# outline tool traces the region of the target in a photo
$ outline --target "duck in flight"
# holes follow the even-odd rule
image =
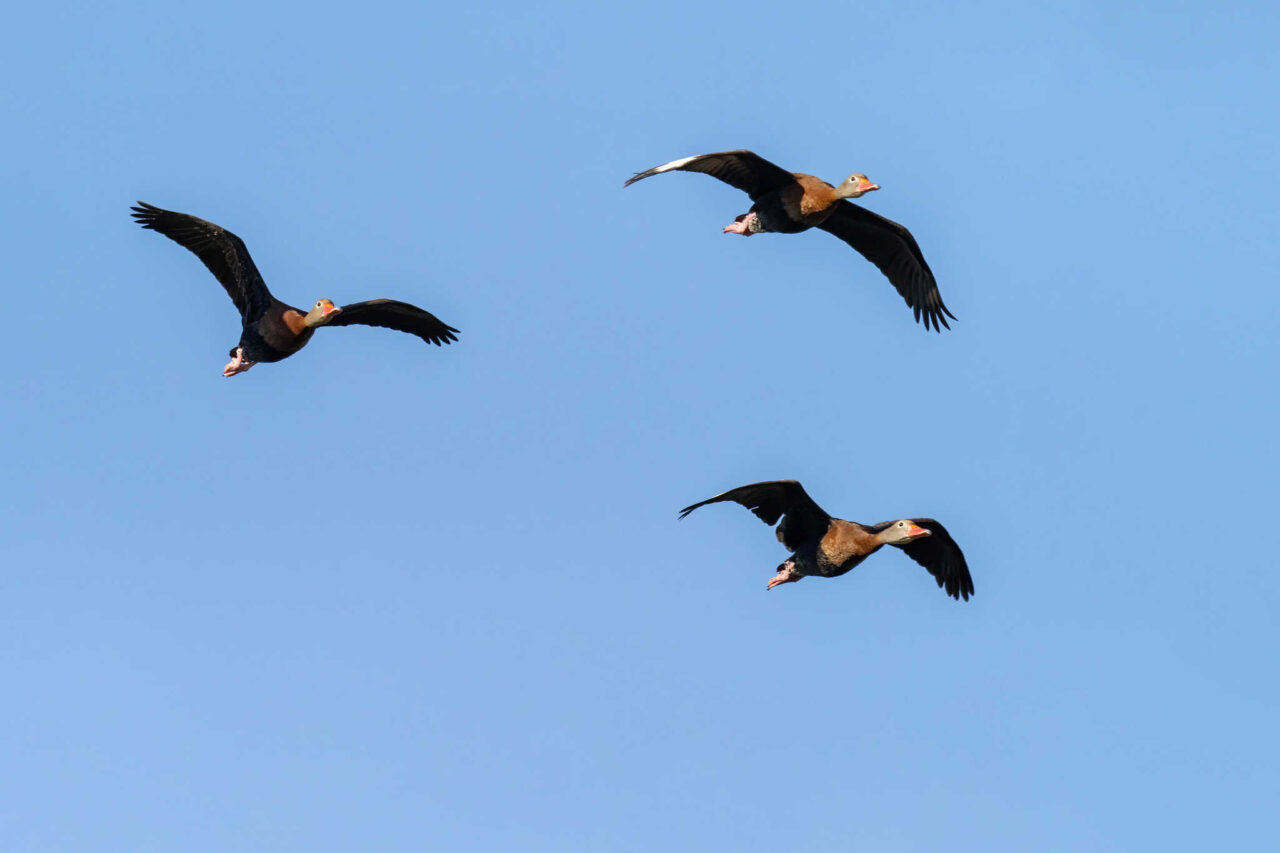
[[[778,524],[776,538],[793,554],[767,583],[767,589],[812,575],[835,577],[848,572],[886,544],[897,547],[926,569],[951,598],[968,600],[974,592],[974,585],[962,551],[944,527],[937,521],[927,518],[901,519],[872,525],[832,518],[811,499],[797,480],[780,480],[745,485],[684,508],[679,515],[682,519],[698,507],[731,500],[747,508],[768,525]]]
[[[143,228],[155,230],[193,252],[224,287],[241,315],[242,334],[238,345],[230,350],[231,361],[222,371],[226,378],[247,371],[256,363],[281,361],[300,350],[320,326],[368,325],[388,328],[412,334],[438,346],[456,341],[458,332],[425,310],[401,301],[378,299],[337,307],[330,299],[320,299],[306,312],[276,299],[267,288],[243,241],[232,232],[197,217],[138,202],[131,215]]]
[[[640,172],[624,183],[625,187],[650,176],[676,170],[708,174],[748,194],[753,202],[751,209],[724,228],[724,232],[747,236],[763,232],[796,233],[817,227],[841,239],[877,266],[903,297],[919,322],[938,331],[949,326],[946,318],[956,319],[943,303],[935,279],[915,239],[905,227],[848,201],[880,188],[861,173],[853,174],[835,187],[811,175],[790,172],[746,149],[686,157]]]

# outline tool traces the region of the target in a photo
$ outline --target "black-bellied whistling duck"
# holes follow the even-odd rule
[[[763,232],[796,233],[817,226],[847,243],[878,267],[914,311],[915,319],[940,332],[942,327],[950,328],[945,317],[955,318],[943,303],[934,277],[916,241],[905,227],[848,201],[880,188],[861,174],[854,174],[835,187],[811,175],[789,172],[746,149],[686,157],[640,172],[625,182],[624,186],[657,174],[676,170],[706,173],[748,194],[754,203],[748,213],[740,215],[723,232],[747,236]]]
[[[812,500],[796,480],[783,480],[757,483],[736,488],[682,509],[680,519],[704,505],[725,501],[733,501],[749,509],[769,526],[782,519],[776,530],[777,539],[793,554],[767,583],[767,589],[811,575],[834,577],[846,573],[885,545],[896,546],[929,571],[950,596],[967,600],[974,592],[974,586],[962,551],[940,523],[930,518],[903,519],[867,525],[831,517]]]
[[[409,333],[437,346],[455,341],[458,330],[447,325],[428,312],[409,304],[387,299],[378,299],[337,307],[330,299],[321,299],[307,312],[282,302],[271,294],[241,239],[229,231],[197,217],[166,210],[139,201],[132,215],[143,228],[155,230],[193,252],[221,283],[241,314],[242,333],[238,346],[229,351],[233,360],[224,367],[223,375],[229,377],[246,371],[259,362],[278,362],[300,350],[320,326],[366,325],[384,327]]]

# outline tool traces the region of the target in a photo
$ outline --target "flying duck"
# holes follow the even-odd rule
[[[935,279],[914,238],[905,227],[848,201],[880,188],[858,172],[835,187],[811,175],[789,172],[746,149],[686,157],[640,172],[625,182],[624,186],[654,175],[675,170],[706,173],[748,194],[754,203],[749,211],[724,228],[724,232],[746,236],[763,232],[796,233],[817,227],[841,239],[873,263],[887,277],[914,312],[917,323],[923,315],[925,328],[949,328],[946,318],[956,319],[942,302]]]
[[[812,575],[835,577],[846,573],[885,545],[896,546],[929,571],[937,582],[952,598],[968,600],[974,592],[974,586],[962,551],[944,527],[935,520],[927,518],[900,519],[872,525],[832,518],[811,499],[797,480],[780,480],[745,485],[684,508],[679,514],[682,519],[698,507],[730,500],[747,508],[768,525],[773,525],[782,519],[776,530],[777,539],[793,554],[768,582],[767,589]]]
[[[379,326],[413,334],[437,346],[456,341],[458,332],[428,312],[406,303],[388,299],[377,299],[338,307],[329,299],[318,300],[308,312],[280,301],[271,294],[242,241],[232,232],[197,217],[138,202],[131,215],[143,228],[155,230],[193,252],[218,279],[241,314],[242,334],[238,345],[230,350],[231,361],[222,371],[226,378],[247,371],[256,363],[281,361],[300,350],[311,338],[317,327],[359,325]]]

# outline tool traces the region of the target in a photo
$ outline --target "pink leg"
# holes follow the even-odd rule
[[[793,560],[790,560],[780,565],[778,573],[770,579],[767,585],[767,589],[771,589],[781,584],[799,581],[804,576],[795,571],[795,565]]]
[[[223,374],[224,377],[230,377],[248,371],[256,362],[250,361],[244,358],[242,348],[236,348],[234,358],[224,367]]]
[[[751,226],[755,221],[756,214],[752,213],[739,215],[734,222],[724,227],[723,232],[749,236],[753,233],[751,230]]]

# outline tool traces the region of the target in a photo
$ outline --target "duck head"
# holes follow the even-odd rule
[[[844,180],[836,189],[838,195],[842,198],[858,198],[866,193],[880,189],[878,185],[871,182],[864,174],[856,173]]]
[[[909,519],[903,519],[893,523],[880,534],[883,544],[896,545],[903,545],[915,540],[931,535],[931,531],[919,526]]]
[[[304,322],[308,329],[324,325],[334,319],[343,310],[328,299],[322,299],[317,301],[310,311],[304,316]]]

